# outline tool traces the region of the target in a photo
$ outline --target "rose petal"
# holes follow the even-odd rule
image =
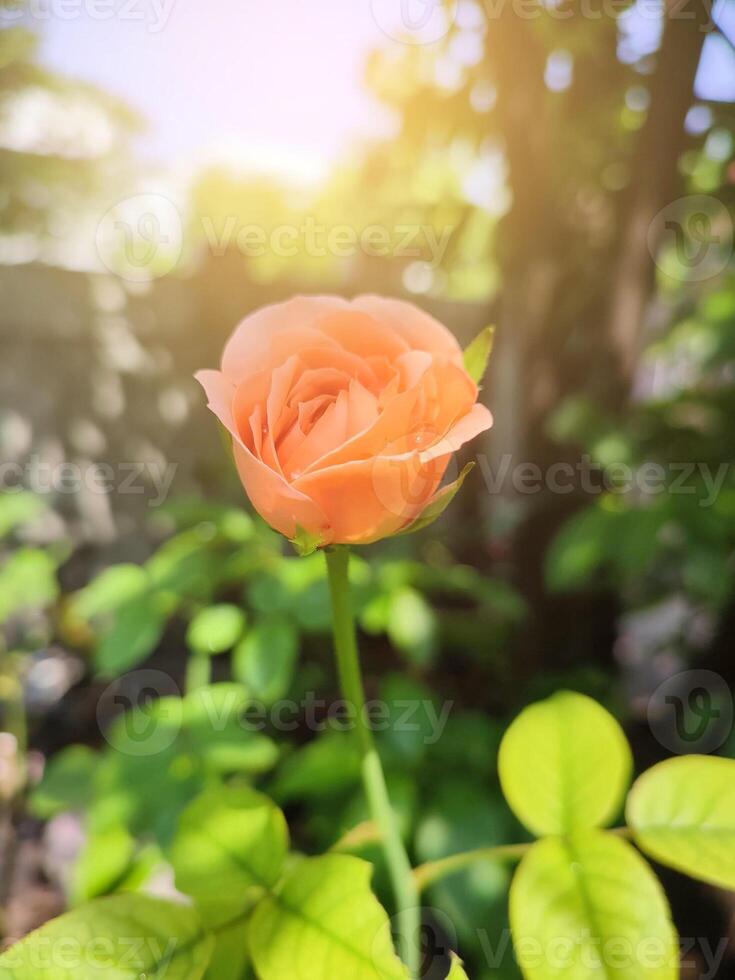
[[[394,358],[409,350],[409,346],[400,334],[376,318],[358,310],[353,302],[346,311],[330,314],[319,321],[318,327],[323,333],[337,341],[342,348],[363,359],[373,356],[380,356]]]
[[[386,324],[403,338],[411,349],[422,350],[446,356],[458,364],[462,364],[462,352],[458,342],[454,336],[443,324],[415,306],[404,301],[386,298],[366,293],[353,299],[353,307],[365,312]]]
[[[435,459],[426,464],[420,462],[418,454],[414,453],[403,457],[366,459],[305,474],[294,482],[294,486],[314,500],[329,522],[332,543],[368,543],[393,533],[420,514],[439,485],[449,458]]]
[[[450,454],[458,450],[461,446],[492,426],[493,418],[489,410],[483,405],[478,403],[463,417],[457,421],[447,433],[433,445],[427,449],[420,452],[421,463],[427,463],[446,454]]]
[[[234,387],[220,371],[204,370],[194,375],[207,393],[209,407],[233,437],[233,447],[236,465],[246,492],[258,513],[274,528],[289,537],[295,536],[297,525],[310,530],[323,529],[326,542],[329,534],[328,524],[324,514],[316,503],[293,486],[288,484],[281,475],[258,459],[244,444],[236,427],[232,411]]]
[[[283,471],[289,479],[293,479],[304,471],[308,465],[344,442],[347,430],[348,414],[348,396],[344,389],[315,423],[289,458],[282,456]]]
[[[235,329],[225,347],[222,359],[222,372],[234,383],[242,382],[244,378],[268,366],[271,352],[271,344],[276,333],[291,328],[310,329],[326,315],[350,308],[348,302],[333,296],[299,296],[288,301],[267,306],[247,316]],[[292,353],[299,348],[291,346],[287,352]]]

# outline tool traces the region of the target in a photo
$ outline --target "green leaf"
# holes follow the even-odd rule
[[[322,536],[312,534],[297,524],[294,538],[290,539],[290,542],[299,556],[306,557],[314,553],[320,547],[324,544]]]
[[[237,920],[232,925],[219,928],[216,933],[216,943],[209,966],[205,975],[205,980],[252,980],[254,975],[246,969],[249,962],[249,952],[247,947],[246,926],[245,921]]]
[[[362,860],[344,855],[331,855],[323,857],[303,860],[298,863],[275,894],[265,898],[257,907],[249,923],[248,934],[250,950],[260,980],[292,980],[297,976],[305,980],[323,980],[327,977],[358,977],[362,980],[406,980],[409,974],[396,955],[392,943],[388,917],[370,890],[371,866]]]
[[[557,592],[571,590],[584,586],[606,559],[611,515],[599,507],[594,505],[571,518],[561,529],[551,543],[545,559],[545,577],[549,590]]]
[[[213,655],[224,653],[234,647],[240,638],[245,627],[245,614],[235,605],[223,603],[205,608],[195,615],[189,624],[186,635],[187,644],[193,651]]]
[[[123,826],[115,826],[105,830],[91,833],[74,865],[71,888],[71,900],[74,905],[86,902],[113,891],[131,868],[135,852],[135,841]]]
[[[76,593],[71,599],[71,613],[85,620],[115,612],[121,607],[145,593],[149,586],[148,575],[142,567],[134,564],[120,564],[107,568],[88,585]]]
[[[726,888],[735,889],[735,761],[718,757],[690,755],[664,761],[644,773],[636,782],[628,798],[626,816],[640,848],[657,861],[695,878]]]
[[[397,536],[416,532],[429,526],[441,516],[462,486],[466,477],[474,466],[474,462],[468,462],[464,467],[456,480],[439,490],[421,514],[399,532]]]
[[[0,625],[12,616],[25,610],[44,607],[51,604],[57,597],[59,590],[56,578],[56,564],[51,556],[42,549],[24,548],[14,552],[0,569]]]
[[[47,509],[46,503],[38,496],[28,491],[10,491],[0,494],[0,539],[18,527],[31,522]]]
[[[626,737],[616,720],[591,698],[572,692],[560,692],[527,708],[512,723],[501,742],[498,764],[503,791],[516,816],[536,835],[561,834],[605,824],[613,819],[621,806],[631,776],[632,760]]]
[[[356,740],[351,733],[327,732],[290,755],[280,768],[276,779],[270,789],[277,800],[283,804],[297,800],[319,800],[326,796],[338,794],[360,784],[361,758]]]
[[[398,590],[391,595],[388,611],[387,630],[388,636],[395,648],[405,654],[410,661],[421,666],[427,666],[434,658],[438,645],[438,626],[436,613],[421,593],[409,586]]]
[[[95,664],[98,674],[108,677],[118,676],[141,662],[156,648],[163,634],[167,621],[172,609],[169,597],[155,592],[142,595],[120,608],[116,614],[111,628],[103,634],[95,653]]]
[[[160,977],[166,980],[200,980],[212,955],[213,939],[205,934],[195,911],[188,907],[136,894],[120,894],[95,901],[51,921],[13,946],[0,957],[0,980],[140,980],[141,976]]]
[[[282,813],[267,797],[247,787],[228,787],[207,791],[192,802],[182,813],[171,853],[177,888],[195,899],[204,923],[210,927],[219,927],[250,908],[278,882],[288,848],[288,830]]]
[[[462,961],[455,954],[451,954],[451,963],[452,963],[450,971],[447,977],[447,980],[469,980],[465,971],[464,972]]]
[[[271,619],[259,622],[250,630],[237,647],[233,656],[233,675],[246,686],[253,696],[266,704],[271,704],[286,696],[290,688],[298,649],[298,635],[293,625],[286,620]]]
[[[148,561],[145,566],[153,587],[173,592],[178,596],[207,601],[221,580],[223,565],[222,556],[216,549],[217,528],[207,522],[182,532],[165,542]]]
[[[184,721],[181,746],[182,750],[188,747],[196,761],[212,774],[223,775],[233,773],[256,775],[269,771],[277,763],[279,751],[273,740],[259,731],[265,724],[261,715],[250,716],[247,712],[251,702],[250,694],[242,685],[231,683],[219,683],[197,690],[184,699]]]
[[[585,830],[567,839],[549,838],[533,845],[516,872],[510,891],[510,919],[517,959],[526,980],[589,980],[594,977],[606,980],[676,980],[680,953],[665,894],[649,866],[627,842],[606,832]]]
[[[485,374],[493,346],[495,330],[495,326],[487,326],[477,335],[464,350],[464,365],[467,372],[475,383],[479,384]]]
[[[91,803],[94,793],[93,781],[98,763],[98,756],[92,749],[81,745],[75,745],[62,750],[50,758],[46,765],[41,782],[33,792],[31,799],[31,808],[34,815],[42,819],[49,819],[60,812],[73,810],[82,811]]]

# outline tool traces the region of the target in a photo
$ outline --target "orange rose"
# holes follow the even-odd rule
[[[291,539],[305,539],[320,544],[373,542],[407,527],[433,502],[452,453],[493,423],[488,409],[476,403],[478,388],[464,367],[462,351],[453,335],[438,321],[406,302],[365,295],[349,302],[336,297],[299,297],[255,311],[237,327],[226,346],[220,371],[206,370],[195,375],[207,393],[209,406],[231,435],[238,473],[255,508],[270,525]]]

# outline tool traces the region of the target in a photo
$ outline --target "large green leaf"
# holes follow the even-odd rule
[[[192,908],[135,894],[122,894],[98,900],[51,921],[0,956],[0,980],[140,980],[142,976],[170,980],[200,980],[208,964],[214,940],[204,932],[197,915]]]
[[[288,832],[283,814],[267,797],[247,787],[225,787],[204,792],[182,812],[170,855],[178,888],[195,899],[205,923],[213,927],[223,925],[251,906],[278,881],[288,848]]]
[[[510,918],[517,958],[526,980],[674,980],[678,975],[678,943],[663,890],[649,866],[627,842],[608,833],[589,829],[565,839],[549,838],[533,845],[516,872],[510,891]]]
[[[595,701],[578,693],[560,692],[525,709],[510,726],[501,743],[498,765],[502,789],[511,807],[520,820],[537,835],[560,834],[605,824],[613,819],[620,807],[629,782],[632,766],[630,750],[624,733],[614,718]]]
[[[254,697],[267,704],[271,704],[287,695],[290,688],[298,649],[298,635],[292,623],[285,619],[272,619],[260,621],[252,628],[238,645],[233,655],[233,673],[247,687]]]
[[[276,893],[264,899],[257,907],[250,921],[248,931],[250,950],[260,980],[324,980],[328,977],[367,980],[406,980],[408,974],[393,950],[388,917],[370,890],[371,865],[361,860],[343,854],[299,861]]]
[[[726,888],[735,889],[735,761],[717,757],[690,755],[664,761],[646,772],[637,780],[629,796],[627,807],[627,820],[635,832],[635,840],[644,851],[661,863],[694,877]]]

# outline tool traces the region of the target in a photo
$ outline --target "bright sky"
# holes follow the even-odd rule
[[[366,92],[362,79],[366,55],[378,45],[391,43],[376,22],[370,0],[81,0],[75,7],[78,16],[65,20],[56,15],[41,23],[43,61],[59,70],[96,83],[123,98],[145,116],[150,126],[139,145],[146,157],[174,164],[185,158],[211,154],[260,159],[278,169],[292,161],[297,172],[318,171],[338,157],[355,135],[378,135],[390,131],[390,115]],[[116,16],[92,17],[93,12],[116,9]]]
[[[42,56],[49,65],[65,73],[97,83],[139,110],[149,127],[138,146],[147,159],[187,170],[214,159],[284,174],[318,179],[350,146],[355,137],[388,135],[392,129],[390,113],[368,94],[363,83],[364,60],[373,48],[397,43],[388,36],[399,34],[402,9],[417,23],[428,10],[428,40],[441,36],[441,7],[424,0],[354,0],[43,0],[53,15],[37,22],[42,38]],[[723,39],[709,38],[696,84],[700,98],[735,98],[735,62],[735,55]],[[630,17],[628,42],[639,49],[648,34],[654,51],[661,26],[649,16],[645,23]],[[735,0],[717,0],[716,7],[724,23],[734,21]],[[41,8],[42,0],[31,0],[31,8]],[[461,24],[462,2],[456,8]]]

